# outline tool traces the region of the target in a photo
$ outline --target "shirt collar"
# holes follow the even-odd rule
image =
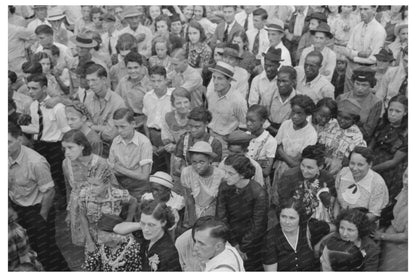
[[[306,84],[304,85],[309,84],[309,86],[315,85],[319,80],[321,78],[321,74],[319,73],[312,81],[308,82],[306,80],[306,75],[304,76],[303,83]]]
[[[139,136],[137,131],[134,131],[134,133],[133,137],[130,142],[126,143],[122,137],[120,136],[119,135],[116,139],[116,143],[118,144],[122,144],[127,145],[131,143],[136,144],[134,145],[140,146],[139,140],[140,140]]]
[[[272,78],[272,81],[269,80],[265,71],[263,69],[263,71],[260,76],[261,79],[264,79],[270,82],[277,82],[277,74],[274,78],[273,80]]]
[[[350,179],[351,182],[358,185],[362,188],[371,193],[372,181],[374,174],[374,172],[370,169],[367,174],[364,178],[357,182],[354,179],[351,170],[348,170],[348,173],[347,178]]]
[[[104,100],[108,102],[110,100],[111,96],[110,90],[108,88],[105,96],[104,99]],[[96,99],[100,99],[100,97],[98,97],[94,92],[94,96]]]
[[[24,153],[24,147],[22,144],[20,152],[18,156],[15,160],[11,160],[10,156],[9,159],[9,166],[10,166],[16,163],[16,164],[20,164],[21,166],[22,162],[22,161]]]
[[[287,99],[283,102],[281,97],[280,94],[281,93],[277,93],[276,95],[280,101],[280,102],[284,104],[290,101],[293,97],[297,95],[297,91],[293,88],[292,87],[292,91]]]

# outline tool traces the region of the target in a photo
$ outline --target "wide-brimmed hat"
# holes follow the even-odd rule
[[[231,65],[222,61],[218,61],[214,68],[210,67],[208,69],[212,72],[217,72],[222,74],[230,78],[235,81],[234,77],[233,79],[234,73],[234,67]]]
[[[62,19],[66,16],[63,12],[61,8],[57,7],[53,7],[48,11],[48,15],[47,20],[50,21],[56,21]]]
[[[193,153],[199,153],[207,155],[211,157],[212,158],[216,158],[217,156],[217,154],[213,152],[213,150],[211,146],[208,142],[202,141],[197,141],[188,151],[188,152]]]
[[[115,16],[109,13],[107,13],[103,15],[102,18],[104,22],[116,22],[116,20]]]
[[[320,32],[324,33],[331,39],[333,36],[331,32],[330,26],[325,22],[321,22],[315,30],[310,30],[310,33],[313,35],[315,35],[316,32]]]
[[[277,62],[283,61],[283,59],[281,59],[282,51],[280,48],[276,49],[273,47],[269,47],[268,51],[266,53],[262,53],[262,55],[265,59]]]
[[[239,51],[233,48],[229,47],[225,47],[223,52],[222,55],[224,56],[228,56],[233,57],[237,59],[242,59],[239,54]]]
[[[130,7],[132,8],[125,9],[122,14],[122,16],[124,19],[126,18],[138,16],[144,15],[144,12],[138,8],[136,7]]]
[[[49,6],[47,5],[33,5],[32,7],[33,9],[42,8],[46,8]]]
[[[73,35],[70,39],[71,42],[80,47],[87,48],[95,48],[93,47],[97,46],[97,42],[85,33],[79,33],[78,35],[74,36]]]
[[[315,12],[313,13],[308,16],[307,15],[306,21],[310,21],[312,19],[317,19],[321,21],[322,22],[328,23],[327,22],[327,16],[323,13],[319,12]]]
[[[398,23],[400,24],[396,24],[394,29],[394,33],[395,37],[398,37],[399,33],[402,30],[400,29],[407,28],[408,28],[408,23]]]
[[[150,174],[149,180],[151,183],[155,183],[166,187],[170,189],[174,188],[173,187],[173,180],[171,176],[167,173],[165,172],[159,171],[151,175]]]
[[[393,54],[391,50],[387,48],[382,48],[379,53],[374,55],[375,56],[377,60],[385,62],[390,62],[394,60],[395,60]]]
[[[275,18],[268,22],[264,28],[267,31],[278,31],[284,33],[284,24],[282,20]]]
[[[359,117],[362,108],[361,107],[361,106],[357,100],[351,98],[347,98],[338,102],[338,111],[340,111],[348,113],[352,115],[358,115]]]

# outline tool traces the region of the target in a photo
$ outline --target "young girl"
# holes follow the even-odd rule
[[[188,57],[188,62],[192,67],[197,68],[202,70],[202,67],[209,64],[211,57],[212,53],[212,49],[211,49],[206,42],[205,32],[202,26],[197,21],[191,20],[188,25],[187,42],[184,46]]]
[[[333,123],[336,119],[338,111],[337,109],[337,105],[336,101],[331,98],[327,97],[325,97],[318,101],[318,102],[316,106],[316,109],[312,116],[312,124],[314,127],[318,135],[319,136],[321,132],[325,131],[331,123]]]
[[[149,66],[152,67],[157,65],[162,66],[166,69],[167,73],[168,74],[174,70],[171,60],[172,60],[170,56],[171,50],[171,46],[168,39],[166,37],[162,36],[158,36],[153,39],[152,48],[152,54],[154,55],[149,58]]]
[[[65,111],[67,119],[68,124],[72,130],[79,130],[85,135],[89,142],[91,146],[92,152],[97,155],[102,156],[103,148],[103,144],[98,134],[93,130],[89,126],[87,122],[89,120],[90,116],[88,111],[84,104],[78,102],[74,102],[73,104],[66,106]]]
[[[91,10],[91,20],[93,24],[92,25],[92,30],[97,32],[102,35],[103,34],[107,31],[103,28],[103,21],[102,17],[104,13],[103,12],[100,7],[93,7]]]
[[[156,24],[155,19],[162,14],[161,7],[159,6],[153,5],[155,6],[149,6],[148,11],[148,17],[145,23],[146,26],[150,28],[153,34],[155,34],[156,30]]]
[[[217,26],[218,25],[212,22],[207,18],[206,7],[203,5],[195,5],[194,7],[193,14],[194,14],[193,18],[203,27],[208,41],[212,37],[214,33]]]

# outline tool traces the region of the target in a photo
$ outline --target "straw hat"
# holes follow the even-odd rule
[[[212,72],[218,72],[230,78],[235,81],[234,77],[233,79],[234,73],[234,67],[229,64],[222,61],[218,61],[214,68],[210,67],[208,69]]]
[[[48,16],[47,20],[50,21],[56,21],[64,18],[65,16],[65,15],[62,10],[58,7],[52,7],[48,12]]]
[[[174,188],[173,187],[173,180],[171,176],[167,173],[165,172],[159,171],[150,176],[149,180],[151,183],[155,183],[166,187],[170,189]]]
[[[274,18],[276,19],[272,19],[267,25],[266,23],[265,30],[268,31],[278,31],[282,33],[284,33],[284,24],[282,20],[278,19]]]
[[[80,47],[87,48],[94,48],[96,45],[97,47],[97,42],[91,38],[91,37],[84,33],[79,33],[79,34],[70,38],[70,41],[76,45]]]
[[[193,153],[201,153],[209,156],[213,158],[216,158],[217,156],[218,155],[214,153],[211,146],[208,142],[202,141],[197,141],[188,151],[188,152]]]

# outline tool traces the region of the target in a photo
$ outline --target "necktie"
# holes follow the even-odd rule
[[[244,30],[247,31],[248,27],[248,25],[249,15],[247,14],[244,25]]]
[[[223,39],[223,42],[227,42],[228,40],[228,24],[226,24],[225,27]]]
[[[260,30],[258,30],[258,32],[256,36],[255,35],[255,39],[253,45],[253,54],[257,56],[257,55],[259,51],[259,38]]]
[[[108,48],[110,56],[112,55],[111,39],[111,35],[109,35],[108,46]]]
[[[407,74],[401,85],[399,89],[399,94],[407,96],[408,79],[408,78]]]
[[[43,133],[43,114],[41,110],[41,106],[39,102],[38,104],[38,113],[37,111],[39,118],[39,129],[38,136],[37,140],[40,141],[41,138]]]

